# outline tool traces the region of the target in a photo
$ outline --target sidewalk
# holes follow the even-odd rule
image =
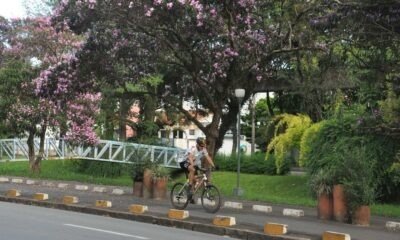
[[[0,177],[0,201],[5,201],[49,207],[109,216],[183,228],[222,235],[227,235],[235,238],[246,239],[319,239],[325,231],[330,231],[349,234],[352,239],[374,240],[378,239],[393,240],[400,240],[400,219],[371,216],[371,226],[363,227],[332,221],[324,221],[317,218],[316,209],[294,206],[270,204],[263,202],[247,201],[224,198],[222,207],[217,214],[206,213],[200,204],[190,204],[186,209],[189,213],[189,218],[179,221],[168,219],[168,211],[172,208],[168,199],[163,200],[145,199],[132,196],[132,189],[124,187],[103,186],[76,182],[35,180],[17,177]],[[267,222],[287,225],[288,233],[283,237],[272,237],[264,235],[263,230],[264,226]],[[234,217],[236,221],[236,225],[226,228],[213,225],[213,219],[218,215]],[[139,204],[148,206],[148,211],[141,216],[132,215],[128,210],[131,204]],[[79,200],[78,204],[69,205],[61,204],[65,195],[76,196]],[[94,207],[96,200],[112,201],[112,207],[106,209]],[[43,201],[33,200],[33,195],[40,192],[49,194],[49,200]],[[11,189],[16,189],[21,192],[21,196],[14,198],[6,197],[6,192]],[[393,228],[389,229],[389,224],[393,224]]]

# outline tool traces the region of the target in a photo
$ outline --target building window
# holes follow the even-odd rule
[[[168,132],[164,129],[162,129],[160,130],[161,136],[161,138],[168,138],[167,133]]]
[[[175,130],[173,133],[173,137],[175,138],[182,139],[184,134],[183,135],[183,131],[179,130]]]
[[[195,130],[194,129],[190,129],[189,131],[189,135],[195,135]]]

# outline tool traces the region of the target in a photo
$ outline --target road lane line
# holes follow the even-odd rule
[[[78,228],[83,229],[95,231],[102,232],[106,233],[111,234],[122,236],[135,238],[140,239],[142,239],[145,240],[150,238],[140,236],[127,234],[111,231],[100,229],[94,228],[83,226],[71,224],[63,224],[66,226]]]

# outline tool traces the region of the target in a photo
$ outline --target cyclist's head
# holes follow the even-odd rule
[[[199,146],[204,147],[206,146],[206,142],[205,138],[201,137],[198,137],[196,140],[196,142]]]

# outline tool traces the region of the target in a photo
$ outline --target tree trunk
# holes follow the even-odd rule
[[[114,111],[111,109],[105,109],[106,116],[105,123],[105,130],[103,136],[104,139],[109,140],[113,140],[114,138]]]
[[[154,96],[146,95],[145,96],[145,101],[143,104],[144,121],[145,120],[150,121],[154,121],[155,115],[155,111],[157,106],[156,105],[156,100]]]
[[[31,161],[30,164],[30,168],[33,173],[40,173],[41,169],[41,162],[44,157],[44,152],[45,136],[47,128],[47,124],[43,124],[45,125],[42,125],[42,129],[41,129],[39,137],[40,137],[39,149],[38,156],[35,158],[34,156],[34,161]]]
[[[34,144],[35,130],[31,129],[30,131],[29,129],[29,133],[27,141],[28,149],[28,155],[30,167],[35,160],[35,153]]]
[[[270,116],[274,116],[274,113],[270,98],[269,92],[267,92],[266,100],[268,109]]]
[[[121,141],[125,141],[126,139],[126,121],[128,114],[129,108],[126,100],[124,96],[122,96],[120,100],[119,123],[119,140]]]

